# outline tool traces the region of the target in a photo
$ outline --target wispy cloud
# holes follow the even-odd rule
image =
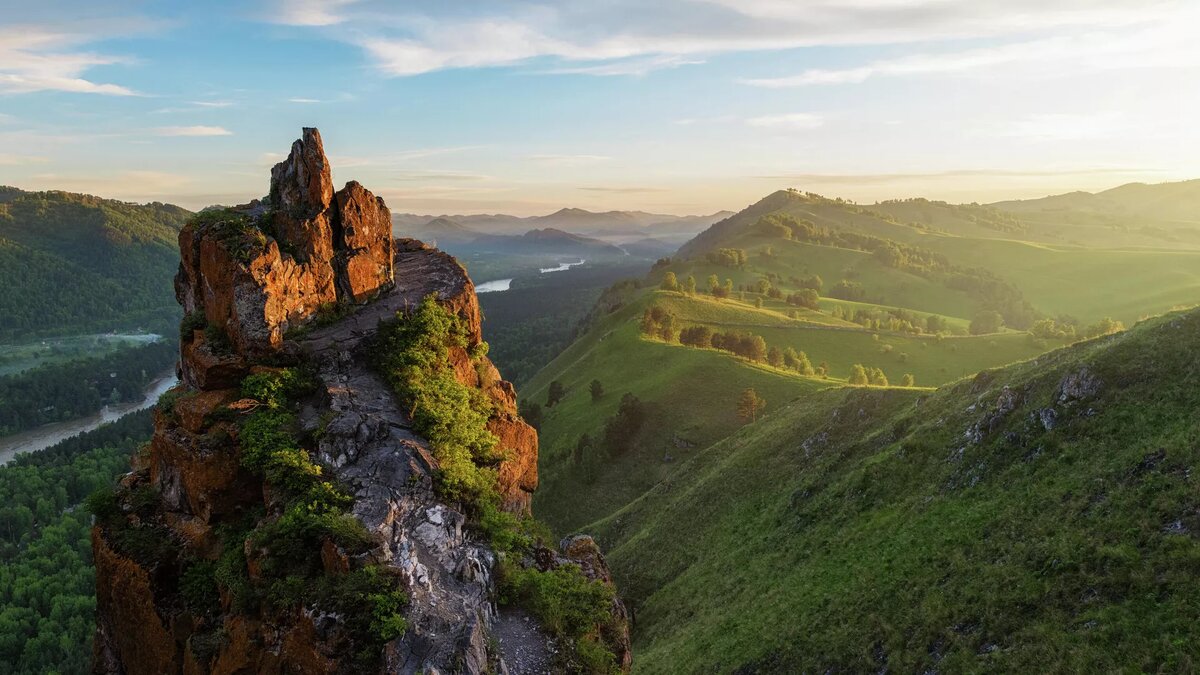
[[[479,174],[453,171],[436,171],[431,170],[420,172],[401,172],[395,176],[395,180],[403,182],[436,182],[440,181],[457,182],[474,182],[491,180],[491,176]]]
[[[586,154],[536,154],[529,156],[529,159],[535,162],[548,165],[564,167],[575,166],[590,165],[609,161],[613,158],[607,156]]]
[[[153,133],[158,136],[171,137],[201,137],[224,136],[232,135],[232,132],[223,127],[217,126],[193,125],[195,126],[170,126],[158,127],[153,130]]]
[[[1093,0],[1071,3],[1047,3],[1042,0],[981,0],[971,3],[936,0],[804,0],[657,0],[651,8],[626,0],[581,0],[567,4],[553,0],[493,0],[489,2],[407,3],[390,5],[344,0],[278,0],[270,21],[299,26],[338,26],[327,34],[362,48],[382,73],[403,77],[445,69],[515,65],[535,60],[536,72],[600,75],[641,75],[658,68],[671,68],[722,53],[789,49],[802,47],[913,43],[931,40],[993,38],[1055,28],[1070,28],[1074,33],[1128,26],[1179,13],[1183,0],[1149,0],[1140,4],[1121,0]],[[813,72],[805,80],[869,77],[860,73]]]
[[[48,160],[44,157],[24,155],[4,153],[0,153],[0,166],[18,166],[45,163]]]
[[[230,101],[219,100],[221,101],[191,101],[191,105],[208,108],[223,108],[230,107],[234,104]]]
[[[803,131],[815,129],[822,126],[825,120],[822,116],[809,113],[791,113],[784,114],[760,116],[747,119],[746,123],[750,126],[782,131]]]
[[[671,55],[663,55],[650,57],[627,59],[608,63],[557,68],[539,71],[544,74],[578,74],[598,76],[643,76],[655,71],[680,67],[686,65],[695,65],[704,64],[704,60]]]
[[[612,187],[606,186],[587,186],[577,188],[584,191],[617,194],[632,194],[645,193],[668,192],[669,189],[644,186]]]
[[[269,16],[273,22],[289,25],[300,26],[329,26],[342,23],[345,19],[338,11],[352,4],[357,0],[278,0],[274,5],[274,9]]]
[[[1067,167],[1058,169],[997,169],[975,168],[920,172],[875,173],[788,173],[758,176],[762,180],[789,182],[800,184],[833,184],[842,185],[865,184],[885,184],[918,180],[972,178],[1040,178],[1101,175],[1156,174],[1164,172],[1159,169],[1131,167]]]
[[[308,98],[297,97],[293,98],[289,98],[287,102],[298,104],[317,104],[325,102],[320,99]]]
[[[863,83],[868,78],[960,74],[1002,67],[1027,66],[1039,74],[1077,74],[1090,71],[1152,67],[1173,68],[1200,65],[1200,49],[1194,39],[1192,26],[1200,19],[1200,13],[1194,10],[1165,18],[1149,13],[1144,24],[1131,29],[1090,31],[1078,34],[1055,36],[963,50],[913,54],[840,69],[811,68],[792,76],[742,79],[743,84],[767,88],[782,88]]]
[[[88,41],[88,37],[68,32],[55,31],[37,26],[11,26],[0,28],[0,94],[22,94],[43,91],[56,91],[123,96],[134,96],[139,94],[128,87],[116,84],[95,82],[84,78],[83,74],[92,67],[128,63],[128,57],[80,51],[79,47]]]

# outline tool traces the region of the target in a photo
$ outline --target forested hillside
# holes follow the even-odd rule
[[[117,422],[30,455],[21,455],[0,469],[0,661],[10,673],[89,673],[95,610],[95,583],[90,536],[93,515],[79,504],[94,491],[111,486],[116,476],[129,470],[131,454],[150,436],[152,412],[148,410],[127,415]]]
[[[0,341],[22,337],[139,328],[163,330],[175,321],[177,307],[173,299],[172,280],[178,264],[177,234],[189,213],[182,208],[158,203],[140,205],[63,192],[28,192],[0,186],[0,317]]]

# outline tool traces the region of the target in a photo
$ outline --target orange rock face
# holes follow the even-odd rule
[[[288,158],[273,168],[269,204],[252,203],[184,227],[180,234],[181,265],[175,281],[177,297],[187,313],[203,312],[208,325],[221,329],[242,355],[262,355],[279,348],[287,330],[307,323],[323,308],[335,303],[361,304],[394,285],[391,215],[384,202],[355,181],[335,194],[319,131],[306,128],[302,138],[295,142]]]

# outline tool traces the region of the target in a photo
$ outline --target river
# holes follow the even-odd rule
[[[541,273],[550,273],[564,271],[568,270],[572,267],[584,264],[586,260],[581,258],[578,262],[570,263],[561,263],[555,267],[547,268],[542,268],[538,271]]]
[[[476,293],[501,292],[509,290],[511,283],[513,280],[511,277],[506,279],[495,280],[482,283],[476,286]]]
[[[46,448],[66,439],[94,429],[106,423],[112,422],[129,413],[153,406],[162,394],[178,383],[173,366],[149,384],[142,400],[102,408],[99,412],[89,417],[49,424],[9,436],[0,437],[0,465],[7,463],[19,452],[33,452]]]

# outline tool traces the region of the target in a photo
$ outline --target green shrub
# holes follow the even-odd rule
[[[180,577],[179,590],[185,605],[192,613],[200,615],[215,614],[219,609],[219,595],[215,578],[216,565],[213,561],[202,560],[193,562],[185,567]]]
[[[198,310],[187,314],[183,318],[180,323],[180,339],[184,342],[190,342],[193,337],[194,331],[207,328],[207,319],[203,311]]]
[[[502,458],[496,449],[498,439],[485,428],[492,410],[491,402],[482,391],[462,384],[456,379],[448,361],[450,347],[467,347],[467,330],[460,319],[437,303],[436,295],[430,294],[409,316],[398,316],[396,320],[382,325],[372,350],[374,363],[409,408],[415,430],[428,441],[439,464],[438,487],[444,496],[478,506],[495,498],[496,465]],[[486,347],[474,346],[471,355],[478,360],[486,353]]]

